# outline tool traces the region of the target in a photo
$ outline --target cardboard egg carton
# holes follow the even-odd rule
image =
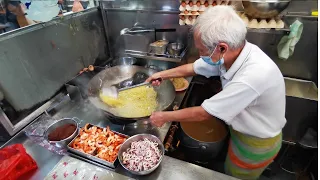
[[[184,1],[180,1],[180,5],[179,9],[181,13],[179,14],[181,15],[185,14],[186,15],[193,15],[197,14],[198,15],[202,13],[209,8],[218,5],[231,5],[231,2],[233,1],[225,0],[186,0]]]
[[[233,1],[227,0],[184,0],[180,0],[180,6],[179,8],[180,12],[179,17],[180,15],[179,24],[182,25],[193,25],[197,17],[198,16],[208,9],[208,8],[213,7],[217,5],[231,5],[231,2]]]
[[[283,29],[285,26],[284,22],[279,18],[263,19],[258,19],[250,18],[244,13],[239,12],[237,13],[244,22],[248,28],[255,29]]]

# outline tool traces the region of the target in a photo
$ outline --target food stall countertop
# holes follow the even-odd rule
[[[140,133],[148,133],[153,134],[159,137],[161,141],[163,141],[170,127],[171,123],[167,123],[163,127],[158,128],[148,125],[141,124],[127,125],[117,125],[110,122],[102,111],[96,108],[87,100],[81,100],[77,101],[69,100],[56,107],[51,115],[53,119],[59,119],[69,117],[76,117],[82,120],[80,127],[84,126],[84,124],[89,123],[104,127],[109,126],[113,130],[129,135],[132,135]],[[114,169],[111,169],[106,167],[103,169],[109,173],[115,173],[115,178],[119,174],[136,179],[186,179],[184,180],[193,179],[234,179],[234,178],[196,165],[176,159],[166,156],[165,156],[159,167],[155,171],[148,175],[144,176],[136,176],[131,174],[123,168],[120,164]],[[22,143],[26,150],[38,164],[38,168],[36,172],[30,173],[29,179],[35,180],[44,179],[62,158],[68,155],[60,155],[50,151],[28,138],[23,129],[6,143],[2,147],[18,143]],[[185,94],[185,91],[177,93],[173,105],[180,106],[182,100]],[[42,116],[39,116],[34,122],[39,121]],[[190,82],[192,78],[186,78]]]

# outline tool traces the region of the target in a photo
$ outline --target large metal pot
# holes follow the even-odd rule
[[[105,69],[99,73],[91,79],[88,85],[88,98],[92,104],[98,108],[103,110],[106,115],[116,119],[120,121],[126,121],[141,120],[149,117],[141,117],[129,118],[125,117],[120,114],[117,114],[116,110],[102,102],[99,97],[100,90],[104,87],[107,88],[113,85],[115,85],[120,88],[137,84],[144,82],[146,78],[147,78],[156,72],[155,70],[142,67],[138,66],[130,66],[123,65],[121,66],[117,66]],[[157,104],[156,111],[160,111],[165,110],[171,105],[175,98],[175,90],[173,85],[170,80],[164,80],[160,86],[154,88],[157,93]],[[133,77],[137,74],[142,74],[143,77],[136,81]]]
[[[286,0],[282,1],[278,0],[262,0],[264,1],[258,0],[251,0],[247,1],[242,1],[243,6],[244,8],[244,12],[249,16],[252,18],[262,18],[264,19],[273,18],[277,16],[284,10],[287,8],[291,0]]]
[[[212,120],[216,120],[219,126],[219,127],[216,128],[225,128],[225,134],[222,135],[220,139],[218,139],[215,141],[207,142],[209,141],[202,141],[193,136],[188,132],[184,126],[184,123],[180,123],[180,140],[182,145],[188,148],[192,151],[199,154],[198,158],[199,157],[205,160],[209,159],[214,158],[219,154],[225,143],[227,139],[228,135],[228,131],[227,127],[222,121],[217,119]],[[193,126],[196,131],[197,129],[197,123],[200,123],[198,122],[193,122]],[[195,156],[197,155],[192,155]]]

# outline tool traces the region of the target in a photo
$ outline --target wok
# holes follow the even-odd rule
[[[120,114],[117,114],[116,109],[109,106],[102,102],[99,97],[100,89],[105,88],[115,85],[119,88],[130,86],[144,82],[146,78],[157,72],[156,70],[146,68],[138,66],[130,65],[122,65],[109,68],[102,71],[96,75],[89,81],[88,88],[88,98],[92,104],[98,108],[103,110],[106,114],[106,115],[121,121],[122,120],[132,121],[133,120],[139,120],[148,118],[149,117],[131,117],[133,118],[124,117]],[[170,80],[164,80],[159,87],[153,87],[157,93],[157,104],[156,111],[162,111],[167,109],[171,105],[175,98],[175,90],[173,85]],[[139,78],[133,78],[137,76]]]

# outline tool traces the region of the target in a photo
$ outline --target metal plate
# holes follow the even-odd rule
[[[97,162],[103,165],[113,168],[115,168],[118,163],[118,158],[116,158],[113,162],[109,162],[100,158],[96,157],[96,156],[85,153],[71,147],[71,145],[78,136],[79,138],[79,134],[68,144],[67,148],[69,153],[78,155],[91,161]],[[119,135],[123,137],[129,138],[129,136],[122,134],[118,132],[110,130],[114,133]],[[98,128],[103,129],[103,128],[89,123],[90,126],[96,126]]]

